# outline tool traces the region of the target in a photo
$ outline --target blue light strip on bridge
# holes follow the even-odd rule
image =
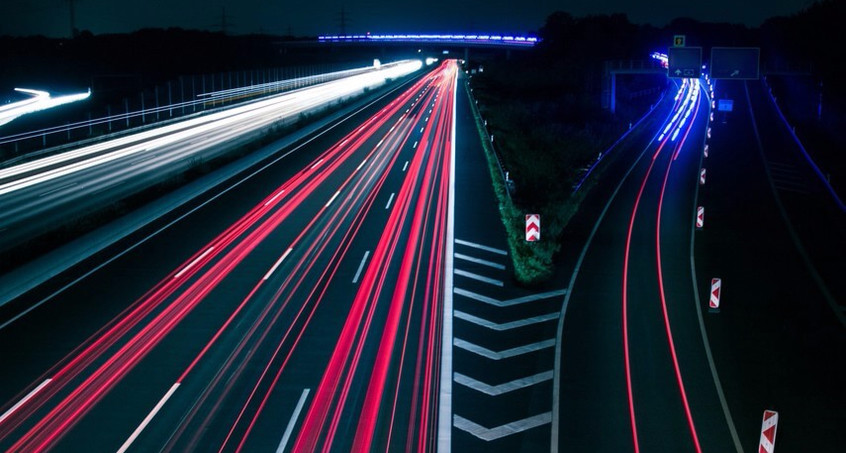
[[[406,34],[376,35],[367,34],[363,35],[325,35],[317,37],[319,42],[363,42],[392,41],[403,42],[407,41],[412,42],[434,42],[483,44],[494,45],[500,45],[523,46],[530,47],[535,45],[540,40],[536,37],[530,36],[493,35],[481,34],[460,34],[456,35],[448,34]]]

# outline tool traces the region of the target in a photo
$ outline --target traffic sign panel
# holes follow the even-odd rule
[[[699,78],[701,75],[701,65],[702,47],[672,47],[668,49],[668,76],[672,78]]]
[[[731,99],[719,99],[718,102],[718,111],[722,111],[729,112],[733,111],[733,100]]]
[[[685,35],[675,35],[673,41],[673,46],[676,47],[684,47],[686,38]]]
[[[715,79],[723,79],[754,80],[759,78],[759,64],[760,48],[754,47],[713,47],[711,50],[711,57],[710,61],[711,71],[711,77]]]

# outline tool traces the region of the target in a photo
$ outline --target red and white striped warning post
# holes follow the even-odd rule
[[[708,156],[709,149],[709,145],[705,143],[703,153],[705,158],[709,157]]]
[[[765,410],[763,416],[758,453],[774,453],[775,442],[778,420],[778,412],[769,410]]]
[[[704,213],[705,211],[703,206],[699,206],[697,209],[696,224],[696,228],[701,230],[704,226]]]
[[[721,289],[721,278],[711,278],[711,286],[709,302],[709,312],[719,312]]]
[[[700,185],[704,185],[706,180],[706,170],[705,168],[701,168],[700,172],[699,183]]]
[[[526,224],[526,241],[531,242],[540,241],[540,214],[529,214],[525,216]]]

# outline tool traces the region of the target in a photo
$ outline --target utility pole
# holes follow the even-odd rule
[[[213,25],[213,27],[221,29],[222,34],[227,35],[227,29],[235,25],[228,20],[232,17],[227,15],[225,11],[225,7],[222,7],[222,11],[220,21],[219,23]]]
[[[346,14],[344,6],[342,5],[339,17],[339,22],[340,34],[342,35],[346,35],[346,28],[349,21],[347,14]]]
[[[69,14],[70,38],[74,38],[78,35],[78,31],[76,27],[75,20],[75,0],[64,0],[68,3],[69,9]]]

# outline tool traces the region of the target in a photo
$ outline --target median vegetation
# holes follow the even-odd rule
[[[575,19],[566,14],[558,13],[551,15],[541,33],[544,43],[532,52],[492,60],[468,62],[468,68],[474,72],[469,81],[471,103],[478,106],[475,110],[479,133],[486,150],[504,224],[509,236],[509,244],[517,281],[531,286],[546,281],[553,275],[556,256],[561,247],[564,229],[601,173],[602,166],[575,192],[573,186],[583,178],[586,169],[597,161],[599,156],[651,107],[666,86],[666,77],[650,76],[618,81],[618,102],[615,116],[601,109],[602,62],[614,58],[646,58],[648,46],[641,44],[639,28],[628,23],[624,16],[603,16]],[[525,214],[541,214],[541,241],[525,242]],[[613,36],[614,47],[602,47],[589,41],[602,30]],[[509,184],[503,181],[504,172],[508,172]]]

